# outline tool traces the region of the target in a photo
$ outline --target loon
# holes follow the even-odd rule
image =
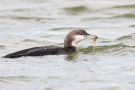
[[[52,55],[57,55],[69,53],[76,52],[77,50],[77,46],[76,48],[77,43],[87,38],[91,38],[91,39],[95,38],[96,40],[97,36],[88,34],[85,30],[80,29],[78,30],[73,30],[67,34],[67,35],[64,40],[64,47],[53,46],[51,45],[52,46],[47,46],[35,47],[22,50],[8,54],[2,57],[5,58],[16,58],[24,56],[37,56]]]

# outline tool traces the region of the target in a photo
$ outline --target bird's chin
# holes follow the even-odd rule
[[[84,38],[90,38],[91,35],[84,35]]]

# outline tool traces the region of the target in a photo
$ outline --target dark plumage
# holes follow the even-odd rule
[[[61,52],[61,54],[64,53],[63,50],[65,48],[60,47],[48,46],[44,46],[42,47],[35,47],[27,49],[22,50],[12,53],[11,53],[3,57],[6,58],[15,58],[23,56],[37,56],[50,55],[57,54],[58,56],[58,52]]]
[[[8,54],[9,55],[2,56],[5,58],[16,58],[24,56],[36,56],[51,55],[56,55],[63,54],[67,53],[76,52],[76,48],[75,44],[84,39],[88,37],[86,36],[91,36],[84,30],[74,30],[70,32],[66,37],[64,41],[64,47],[52,46],[51,46],[35,47],[27,49],[22,50]]]

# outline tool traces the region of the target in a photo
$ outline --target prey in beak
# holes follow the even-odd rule
[[[96,46],[96,41],[98,37],[94,35],[89,35],[88,38],[90,38],[92,40],[91,44],[92,42],[93,49],[93,53],[94,53]]]

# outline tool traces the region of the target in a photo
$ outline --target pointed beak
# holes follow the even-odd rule
[[[85,33],[84,35],[86,38],[90,36],[90,34],[86,32]]]
[[[90,34],[86,32],[85,35],[87,36],[91,35]]]
[[[96,41],[97,37],[98,38],[96,35],[92,35],[86,32],[85,31],[85,35],[84,33],[85,37],[86,37]]]

